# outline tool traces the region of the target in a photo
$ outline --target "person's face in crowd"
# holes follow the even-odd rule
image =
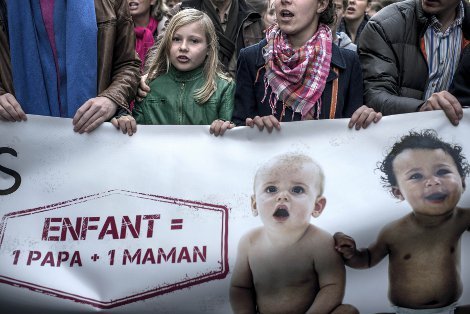
[[[414,213],[428,216],[443,215],[454,210],[463,192],[463,182],[452,157],[441,149],[407,149],[397,155],[393,163],[393,168],[397,181],[397,186],[392,188],[392,192],[397,198],[407,201],[413,209]]]
[[[151,6],[155,5],[155,4],[157,0],[128,0],[129,8],[132,17],[137,17],[146,15],[150,15]]]
[[[166,0],[166,4],[169,8],[173,8],[176,4],[180,2],[179,0]]]
[[[336,31],[340,24],[346,9],[343,5],[343,1],[341,0],[334,0],[335,8],[336,19],[335,28],[334,30]]]
[[[170,62],[178,71],[190,71],[198,67],[203,64],[208,53],[208,41],[203,26],[200,22],[193,22],[177,29],[173,35],[170,50]]]
[[[457,6],[460,2],[460,0],[422,0],[422,3],[423,11],[429,14],[436,15],[438,19],[442,17],[452,16],[456,13],[455,12]]]
[[[375,9],[370,8],[367,12],[367,15],[370,17],[374,16],[377,12]]]
[[[325,10],[328,4],[328,0],[275,0],[275,9],[277,22],[281,30],[286,34],[294,48],[298,48],[307,42],[314,34],[317,31],[320,14]]]
[[[368,0],[350,0],[346,11],[345,18],[347,20],[357,20],[363,18],[364,15],[368,6]]]
[[[276,14],[274,4],[274,0],[267,0],[268,2],[268,6],[267,10],[263,16],[263,21],[265,28],[267,28],[273,24],[276,23]]]

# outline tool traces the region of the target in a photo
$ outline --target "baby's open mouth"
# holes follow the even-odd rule
[[[281,218],[285,218],[289,217],[289,213],[287,209],[288,208],[282,207],[278,207],[280,208],[277,208],[273,215],[274,217]]]
[[[434,202],[444,201],[446,199],[447,195],[448,194],[444,193],[438,192],[439,193],[434,193],[429,195],[425,197],[426,200]]]

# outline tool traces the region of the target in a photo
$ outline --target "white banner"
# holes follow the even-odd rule
[[[301,153],[312,157],[324,169],[326,206],[321,215],[310,222],[332,234],[341,231],[354,237],[359,247],[365,247],[375,240],[380,229],[388,223],[411,212],[408,202],[398,202],[381,184],[377,164],[398,138],[412,130],[435,129],[443,140],[462,145],[464,155],[470,159],[470,111],[466,110],[459,127],[452,126],[441,111],[385,117],[379,124],[360,131],[347,129],[347,120],[329,120],[281,124],[283,129],[272,134],[248,128],[237,128],[218,138],[209,135],[208,126],[138,126],[138,133],[131,137],[122,135],[107,123],[91,134],[80,135],[73,132],[71,120],[34,116],[29,116],[26,123],[0,123],[0,313],[79,313],[103,311],[107,313],[230,313],[229,289],[240,237],[261,223],[260,217],[253,217],[251,207],[254,174],[259,167],[274,156],[289,152]],[[347,268],[345,302],[354,305],[363,313],[390,311],[388,296],[388,258],[367,271]],[[462,237],[461,274],[464,290],[459,303],[470,304],[470,239],[467,231]],[[470,208],[470,193],[467,188],[458,206]]]

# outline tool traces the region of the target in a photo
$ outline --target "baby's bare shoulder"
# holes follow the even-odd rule
[[[467,208],[457,207],[456,210],[457,215],[460,215],[462,217],[469,217],[470,215],[470,208]]]
[[[334,240],[331,234],[323,229],[320,228],[314,225],[310,225],[307,230],[305,235],[305,239],[310,245],[317,246],[325,247],[330,247],[334,248]]]
[[[252,244],[257,242],[261,236],[263,232],[263,228],[262,227],[258,227],[251,230],[250,230],[246,233],[240,238],[240,243]]]
[[[408,214],[387,224],[383,227],[379,233],[378,239],[379,241],[381,240],[387,242],[397,236],[401,234],[406,233],[407,228],[409,228],[410,220],[410,214]]]
[[[458,223],[463,223],[465,227],[465,228],[470,230],[470,208],[463,208],[457,207],[456,209],[456,213],[455,217],[456,217],[455,221]]]
[[[243,235],[240,239],[238,243],[238,252],[245,252],[245,254],[249,254],[249,253],[255,245],[256,246],[259,241],[260,235],[262,231],[262,228],[256,228],[249,231]]]

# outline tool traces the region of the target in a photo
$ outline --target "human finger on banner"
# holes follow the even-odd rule
[[[106,97],[95,97],[97,98],[92,98],[85,102],[77,111],[73,119],[74,131],[80,133],[89,133],[95,129],[104,122],[110,119],[114,115],[116,111],[118,106],[110,99]]]
[[[0,120],[15,122],[14,121],[20,122],[18,121],[26,121],[27,119],[26,115],[22,109],[20,105],[14,96],[9,93],[4,94],[0,96]]]
[[[247,118],[246,121],[245,125],[252,128],[256,125],[261,132],[265,127],[267,129],[268,133],[271,133],[274,128],[278,130],[282,129],[281,128],[280,123],[274,115],[268,115],[270,116],[266,116],[260,117],[261,116],[256,116],[253,118]]]
[[[372,122],[377,123],[381,120],[382,116],[382,112],[377,112],[373,109],[365,105],[363,105],[355,111],[352,116],[348,124],[349,129],[350,128],[356,128],[354,129],[359,130],[362,128],[366,129]]]
[[[111,121],[114,127],[115,127],[119,130],[121,130],[123,134],[127,134],[126,133],[130,136],[137,132],[137,125],[136,121],[133,116],[128,115],[124,115],[117,118],[115,116]]]
[[[235,127],[235,125],[233,122],[224,120],[222,119],[218,119],[213,121],[210,127],[210,131],[209,129],[210,134],[212,134],[216,136],[222,136],[226,131]]]
[[[447,117],[453,125],[458,125],[463,116],[463,111],[462,107],[457,98],[447,91],[442,91],[437,93],[433,93],[425,103],[420,107],[419,111],[443,110]]]

